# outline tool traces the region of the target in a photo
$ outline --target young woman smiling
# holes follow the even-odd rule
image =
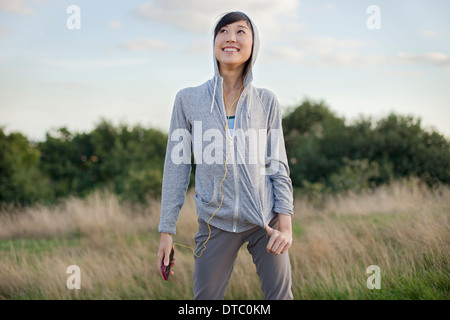
[[[196,136],[195,123],[201,123],[203,132],[210,130],[219,130],[226,135],[218,154],[223,155],[220,161],[212,163],[203,161],[203,152],[196,152],[199,142],[193,139],[192,149],[189,141],[188,159],[193,151],[196,164],[194,197],[199,225],[195,241],[194,299],[223,299],[239,249],[244,243],[248,243],[247,248],[253,259],[265,299],[293,299],[291,288],[292,282],[288,251],[292,243],[291,217],[293,213],[293,194],[281,124],[281,112],[275,95],[270,90],[257,88],[252,85],[253,75],[252,71],[259,48],[259,37],[256,27],[247,15],[241,12],[231,12],[223,15],[214,28],[214,78],[197,87],[185,88],[177,93],[172,114],[163,178],[160,229],[161,237],[157,260],[158,268],[169,265],[169,255],[174,245],[172,236],[176,231],[176,224],[181,207],[184,203],[192,164],[173,162],[173,155],[180,140],[171,138],[177,130],[186,130],[192,138]],[[256,129],[264,133],[264,146],[270,153],[265,152],[263,163],[253,163],[245,149],[240,149],[239,143],[233,143],[238,130],[245,132]],[[236,163],[235,155],[243,155],[244,163]],[[219,152],[228,148],[230,152]]]

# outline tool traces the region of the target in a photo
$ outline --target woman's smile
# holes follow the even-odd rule
[[[227,46],[223,48],[222,47],[222,51],[226,53],[236,53],[240,51],[240,49],[236,47],[232,46]]]

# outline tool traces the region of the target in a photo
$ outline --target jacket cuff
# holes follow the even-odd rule
[[[174,227],[170,227],[162,225],[159,225],[158,230],[161,233],[168,233],[174,235],[176,234],[176,228]]]
[[[293,209],[286,206],[279,205],[275,205],[273,209],[274,212],[280,214],[288,215],[292,215],[294,214]]]

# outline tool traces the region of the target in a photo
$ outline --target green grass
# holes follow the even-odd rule
[[[16,239],[0,240],[0,253],[5,254],[12,252],[23,252],[27,254],[34,255],[38,255],[45,252],[50,252],[54,250],[59,248],[76,247],[80,247],[82,239],[79,234],[74,234],[69,236],[61,237],[39,238],[22,238]]]
[[[389,299],[398,300],[439,299],[446,300],[450,298],[450,276],[448,266],[448,257],[442,257],[441,267],[436,266],[436,257],[428,257],[431,253],[424,257],[425,265],[416,267],[416,272],[399,268],[392,270],[387,274],[382,273],[382,286],[380,290],[374,289],[370,290],[366,287],[365,282],[367,275],[353,271],[348,274],[347,284],[337,277],[330,282],[317,278],[302,287],[297,287],[294,293],[297,299],[323,299],[342,300]],[[90,247],[89,238],[77,235],[69,235],[65,237],[13,239],[0,241],[0,256],[4,258],[10,256],[15,253],[17,265],[23,264],[23,258],[33,261],[43,255],[57,255],[59,251],[66,251],[75,249],[79,251]],[[148,293],[153,291],[149,286],[148,281],[142,281],[143,274],[133,273],[131,282],[112,286],[114,291],[114,299],[149,299]],[[103,245],[113,248],[120,243],[131,251],[136,243],[143,243],[156,240],[154,234],[146,233],[110,237]],[[21,290],[7,293],[0,288],[0,297],[17,300],[49,299],[48,293],[41,291],[37,285],[33,291]],[[179,284],[175,275],[171,280],[160,286],[157,299],[191,299],[192,296],[179,297]],[[105,295],[104,288],[96,288],[88,294],[82,290],[78,292],[73,290],[68,297],[72,299],[89,299],[94,298],[109,299],[110,295]],[[385,217],[379,217],[367,216],[362,219],[384,227],[389,226],[389,222],[396,221],[395,216]],[[309,225],[294,223],[293,228],[294,241],[302,242],[302,237]],[[232,295],[228,294],[226,298],[241,299],[262,299],[262,293],[252,294],[234,292]],[[354,217],[333,217],[332,222],[338,224],[346,224],[350,221],[356,221]],[[156,258],[155,251],[149,251],[148,256],[140,258],[152,263]],[[177,254],[189,258],[189,253],[179,250]],[[188,291],[192,291],[192,283],[188,283]],[[82,259],[78,259],[78,263],[83,264]],[[242,249],[241,255],[246,253]],[[363,270],[363,265],[359,271]]]
[[[377,212],[375,207],[368,208],[366,213],[357,214],[340,207],[340,215],[325,209],[296,212],[292,226],[294,242],[290,254],[293,276],[293,291],[295,299],[334,300],[409,300],[432,299],[446,300],[450,299],[450,242],[448,193],[429,202],[419,202],[414,207],[408,202],[415,201],[416,196],[408,198],[408,194],[400,194],[401,199],[406,198],[404,208],[397,208],[401,201],[396,198],[391,199],[394,207],[384,212]],[[157,229],[159,212],[156,210],[141,220],[130,217],[126,209],[112,206],[113,199],[102,199],[95,207],[90,203],[77,209],[87,217],[67,223],[75,225],[71,229],[53,236],[49,230],[44,237],[39,231],[33,236],[33,227],[40,231],[38,223],[27,229],[26,237],[18,232],[9,237],[0,240],[0,299],[28,300],[47,299],[192,299],[194,259],[190,250],[177,249],[175,273],[168,282],[162,281],[156,269],[156,254],[159,244]],[[224,299],[263,299],[255,268],[244,245],[240,252]],[[191,241],[195,226],[196,217],[188,203],[187,212],[180,216],[177,239]],[[66,267],[72,264],[78,264],[82,271],[82,290],[69,290],[66,286]],[[371,264],[379,265],[381,272],[381,289],[368,289],[366,269]],[[114,212],[105,210],[110,215],[90,220],[94,214],[99,212],[107,205],[103,201],[108,202]],[[62,222],[55,220],[55,226]],[[0,232],[3,225],[0,220]]]

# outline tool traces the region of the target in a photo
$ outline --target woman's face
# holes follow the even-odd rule
[[[245,64],[250,57],[252,52],[253,37],[250,25],[247,21],[241,20],[225,26],[220,29],[215,39],[215,55],[220,65],[226,65],[230,67],[238,67]]]

